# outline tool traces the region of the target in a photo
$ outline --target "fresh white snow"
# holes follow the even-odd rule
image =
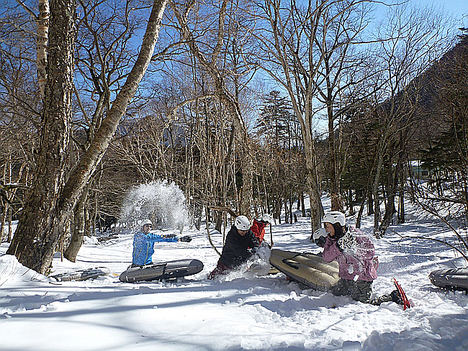
[[[283,274],[258,276],[248,272],[237,272],[215,281],[206,280],[207,274],[215,267],[218,256],[209,243],[205,230],[186,229],[182,235],[192,235],[191,243],[157,243],[154,262],[196,257],[206,265],[201,273],[175,281],[133,283],[120,283],[117,276],[131,263],[132,233],[126,233],[106,242],[87,240],[80,251],[76,263],[62,261],[57,253],[53,263],[53,274],[79,269],[101,266],[109,267],[111,274],[94,280],[57,283],[22,266],[14,256],[4,255],[9,245],[4,242],[0,247],[0,350],[19,351],[32,350],[43,351],[140,350],[288,350],[468,350],[468,296],[462,292],[447,292],[434,287],[428,279],[429,272],[442,268],[464,267],[467,263],[447,247],[434,241],[402,238],[397,234],[405,236],[427,236],[440,239],[452,236],[447,228],[413,208],[406,224],[392,226],[383,239],[374,240],[380,261],[379,276],[373,286],[376,295],[393,291],[392,277],[401,283],[413,305],[408,311],[391,302],[376,306],[356,302],[347,297],[337,297],[325,292],[301,289],[296,283],[288,281]],[[320,252],[319,248],[309,241],[310,231],[309,218],[300,218],[296,224],[273,225],[275,248],[297,251]],[[362,229],[370,234],[372,225],[370,217],[365,219]],[[221,248],[221,234],[213,233],[213,241]]]

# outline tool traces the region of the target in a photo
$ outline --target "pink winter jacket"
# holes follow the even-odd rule
[[[323,253],[323,258],[327,263],[337,259],[339,266],[339,277],[348,280],[355,280],[372,281],[377,278],[378,259],[374,255],[375,253],[374,246],[368,237],[360,231],[354,228],[350,228],[350,234],[354,236],[355,239],[353,247],[344,248],[342,252],[338,248],[336,240],[333,239],[327,235]]]

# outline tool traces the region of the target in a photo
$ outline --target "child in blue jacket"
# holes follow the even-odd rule
[[[134,235],[133,245],[132,266],[140,266],[152,264],[152,256],[154,253],[154,243],[159,242],[174,242],[183,241],[187,242],[191,241],[191,237],[187,236],[182,237],[179,239],[175,234],[169,235],[161,235],[150,233],[152,226],[152,222],[149,220],[145,220],[142,225],[142,230]]]

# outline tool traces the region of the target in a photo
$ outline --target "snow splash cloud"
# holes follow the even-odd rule
[[[127,228],[133,231],[138,230],[143,220],[150,219],[153,223],[153,227],[159,229],[165,228],[169,229],[178,228],[181,232],[183,228],[189,221],[189,213],[186,204],[186,199],[181,189],[173,182],[169,183],[165,180],[163,181],[159,180],[146,184],[142,184],[133,188],[127,195],[123,203],[123,208],[120,218],[120,222],[125,224]]]

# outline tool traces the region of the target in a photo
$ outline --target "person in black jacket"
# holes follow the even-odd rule
[[[258,239],[250,229],[250,222],[247,217],[242,215],[237,217],[234,224],[228,232],[221,256],[218,261],[216,268],[209,274],[208,279],[212,279],[220,274],[224,274],[236,268],[249,259],[253,254],[256,248],[260,245]]]

